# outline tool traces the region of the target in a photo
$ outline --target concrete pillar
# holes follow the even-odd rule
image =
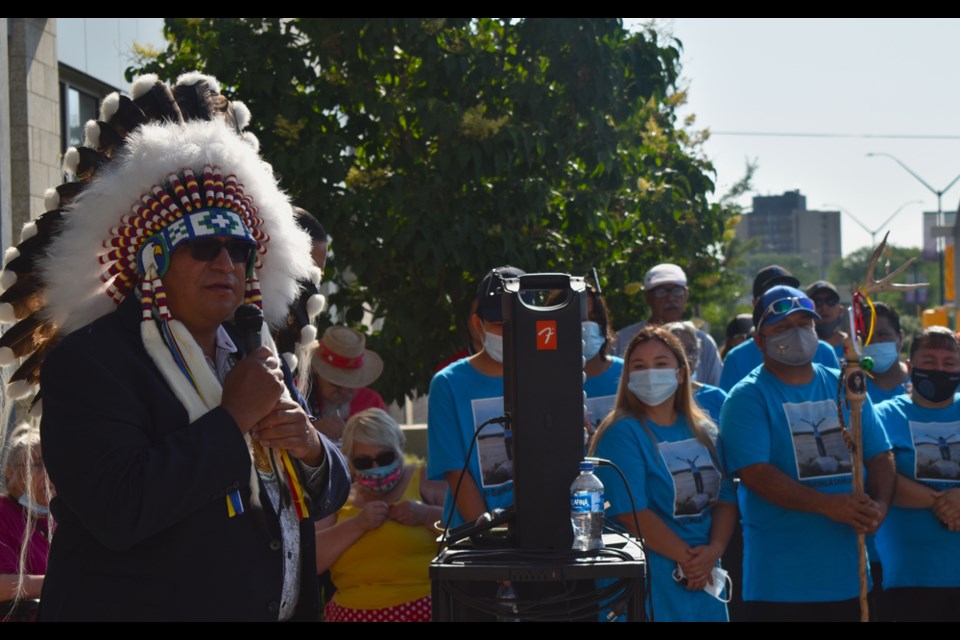
[[[19,228],[45,211],[43,194],[46,189],[61,183],[60,154],[61,140],[59,82],[56,49],[56,18],[8,18],[7,22],[8,32],[8,56],[11,205],[12,242],[19,242]]]

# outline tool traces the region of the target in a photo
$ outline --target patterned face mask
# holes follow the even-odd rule
[[[401,458],[397,457],[392,464],[381,467],[379,466],[364,470],[354,469],[357,483],[367,489],[376,493],[386,493],[392,490],[398,484],[402,474],[403,467]]]

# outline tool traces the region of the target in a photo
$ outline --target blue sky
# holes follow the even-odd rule
[[[755,194],[770,195],[798,188],[807,198],[808,208],[839,209],[838,204],[873,230],[903,204],[916,199],[922,203],[906,205],[889,226],[892,243],[902,246],[922,246],[922,210],[936,211],[936,197],[893,161],[885,157],[866,157],[868,151],[895,155],[935,189],[942,189],[960,174],[960,89],[956,38],[960,30],[960,19],[835,19],[666,19],[657,19],[658,26],[683,41],[683,80],[690,93],[686,113],[696,113],[697,126],[714,132],[704,149],[717,168],[718,194],[724,191],[742,175],[747,157],[759,163],[754,182]],[[731,135],[735,132],[823,133],[828,134],[954,136],[950,139],[895,139],[852,137],[775,137]],[[870,236],[846,214],[842,214],[843,254],[870,243]],[[956,211],[960,195],[960,181],[942,197],[944,211]],[[647,19],[625,19],[634,25]]]

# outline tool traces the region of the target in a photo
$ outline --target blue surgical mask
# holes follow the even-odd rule
[[[18,503],[37,517],[41,518],[49,516],[49,506],[40,505],[33,501],[24,492],[18,499]]]
[[[630,372],[628,382],[628,388],[640,401],[649,406],[658,406],[673,396],[679,385],[677,374],[678,369],[644,369]]]
[[[582,332],[584,345],[583,348],[583,356],[585,360],[589,361],[597,355],[605,342],[605,337],[602,333],[599,324],[593,321],[582,321]]]
[[[877,373],[883,373],[889,370],[898,360],[899,355],[896,342],[881,342],[877,343],[871,343],[863,347],[862,352],[862,357],[871,357],[874,363],[873,371]]]

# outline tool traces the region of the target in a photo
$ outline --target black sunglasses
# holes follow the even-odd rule
[[[352,458],[352,463],[354,468],[360,470],[367,470],[373,467],[374,463],[379,467],[384,467],[393,463],[396,459],[396,452],[389,450],[381,453],[374,457],[366,456],[360,456]]]
[[[209,237],[191,239],[186,241],[193,259],[207,262],[216,260],[221,253],[221,249],[225,248],[230,259],[235,264],[248,264],[256,248],[255,243],[240,238],[226,238],[225,240],[220,237],[213,236]]]

